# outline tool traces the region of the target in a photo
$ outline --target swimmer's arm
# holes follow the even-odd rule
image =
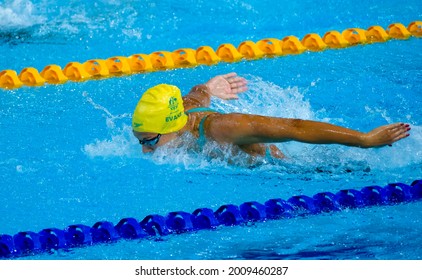
[[[399,123],[381,126],[366,133],[322,122],[294,119],[275,118],[255,115],[233,114],[216,114],[208,117],[205,127],[206,135],[211,138],[219,142],[231,143],[241,145],[259,143],[270,143],[290,141],[292,140],[306,143],[319,144],[338,144],[365,148],[378,147],[391,144],[401,139],[408,137],[410,128],[409,124]]]
[[[183,97],[184,106],[186,110],[189,109],[197,107],[208,107],[210,104],[211,99],[211,95],[209,90],[207,86],[204,84],[202,85],[197,85],[193,87],[187,95]]]
[[[211,95],[225,100],[232,99],[236,99],[239,97],[237,95],[247,90],[247,82],[244,78],[240,77],[235,73],[227,73],[229,74],[221,75],[217,76],[211,79],[203,85],[198,85],[192,88],[190,92],[183,98],[185,108],[188,109],[195,107],[209,107],[211,100]]]

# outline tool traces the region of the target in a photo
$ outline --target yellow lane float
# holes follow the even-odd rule
[[[282,47],[279,39],[273,38],[268,38],[260,40],[257,43],[258,48],[262,51],[267,55],[271,55],[269,56],[275,55],[279,56],[282,55]]]
[[[154,69],[170,69],[175,67],[174,62],[172,57],[172,53],[167,51],[156,51],[158,52],[154,52],[149,55],[152,65]]]
[[[321,51],[325,50],[328,46],[327,45],[318,34],[314,33],[310,33],[310,34],[305,35],[301,42],[304,47],[308,50],[313,51]]]
[[[192,67],[197,65],[196,56],[196,52],[194,49],[188,48],[181,48],[183,49],[179,49],[172,52],[172,58],[176,67]]]
[[[22,82],[17,75],[16,71],[12,70],[4,70],[0,72],[0,87],[7,89],[13,89],[21,87],[23,84]]]
[[[372,26],[368,28],[366,32],[366,35],[368,42],[372,43],[375,42],[385,42],[389,40],[391,38],[385,30],[385,29],[380,26]]]
[[[358,28],[349,28],[351,29],[347,29],[342,32],[342,36],[348,41],[350,45],[363,44],[367,43],[366,30]]]
[[[40,74],[44,78],[47,83],[54,84],[60,84],[64,83],[69,80],[68,79],[64,74],[60,66],[53,64],[45,67]]]
[[[122,56],[114,56],[116,57],[111,57],[106,60],[106,64],[108,69],[111,74],[120,75],[127,75],[131,73],[132,72],[130,66],[129,62],[127,58]]]
[[[244,41],[238,46],[238,50],[241,55],[247,59],[259,59],[263,57],[264,56],[264,52],[259,48],[255,42],[251,41]]]
[[[128,61],[132,72],[142,72],[151,71],[154,69],[153,68],[149,55],[145,54],[135,54],[128,57]]]
[[[406,28],[403,24],[399,23],[390,24],[387,30],[388,34],[393,38],[398,39],[408,39],[411,35],[411,34]]]
[[[196,59],[199,64],[212,65],[220,62],[222,60],[221,59],[215,52],[212,47],[206,46],[200,46],[196,51]]]
[[[22,70],[19,75],[19,78],[23,83],[24,84],[28,86],[39,86],[44,85],[46,81],[45,80],[40,74],[36,68],[32,67],[27,67]]]
[[[235,62],[239,61],[243,58],[242,56],[234,46],[234,45],[227,43],[220,45],[217,50],[216,53],[223,61],[228,62]]]
[[[103,78],[109,76],[110,73],[105,61],[106,60],[100,59],[92,59],[83,63],[83,65],[87,73],[88,73],[92,76],[90,77],[99,78]]]
[[[344,48],[349,46],[349,42],[337,31],[328,31],[323,37],[323,41],[331,48]]]
[[[290,54],[299,54],[303,53],[306,49],[302,44],[300,40],[295,36],[287,36],[281,40],[280,43],[282,47],[282,51],[283,55]]]
[[[73,81],[84,81],[90,78],[91,78],[91,76],[85,69],[84,65],[78,62],[71,62],[67,64],[63,70],[64,75]]]
[[[408,27],[409,32],[414,36],[418,37],[422,37],[422,21],[415,21],[411,23],[410,23]]]

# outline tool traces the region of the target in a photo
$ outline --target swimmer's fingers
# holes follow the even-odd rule
[[[236,72],[232,72],[227,74],[217,76],[208,81],[206,84],[207,85],[211,95],[227,100],[228,99],[236,99],[238,98],[237,94],[241,93],[247,90],[247,82],[244,78],[237,76]]]
[[[387,145],[391,145],[397,141],[398,141],[409,136],[410,125],[402,123],[396,123],[379,127],[371,131],[367,135],[365,147],[378,147]]]
[[[239,76],[234,72],[233,72],[220,76],[223,78],[231,85],[231,88],[233,88],[245,86],[247,85],[247,80],[244,78]]]
[[[236,73],[228,73],[230,74],[222,75],[225,80],[229,83],[230,87],[229,92],[227,92],[227,99],[236,99],[238,98],[237,94],[244,92],[248,90],[247,84],[247,80],[242,77],[238,77]]]
[[[245,79],[241,77],[232,77],[234,78],[226,79],[229,84],[230,84],[232,88],[235,86],[242,86],[247,85],[247,83],[246,79]]]
[[[390,129],[390,131],[392,139],[392,143],[407,137],[411,134],[407,132],[411,130],[410,125],[406,124],[400,123]]]
[[[237,73],[233,72],[232,72],[230,73],[229,73],[221,75],[221,77],[222,77],[227,80],[231,79],[232,78],[237,77]]]
[[[238,94],[242,93],[248,90],[248,89],[246,85],[231,85],[231,89],[225,94],[224,99],[238,99]]]
[[[247,84],[245,80],[238,80],[230,83],[231,91],[232,94],[238,94],[246,91],[247,90],[248,90]]]
[[[386,135],[388,135],[388,140],[386,144],[387,145],[391,147],[393,143],[405,138],[411,135],[407,132],[411,130],[410,125],[402,123],[397,123],[395,124],[389,125],[386,129]]]

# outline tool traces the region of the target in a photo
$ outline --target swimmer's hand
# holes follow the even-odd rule
[[[238,99],[238,94],[243,92],[247,90],[247,82],[245,78],[239,77],[236,73],[232,72],[224,75],[220,75],[215,77],[211,79],[205,84],[209,91],[210,95],[218,97],[225,100],[232,99]]]
[[[394,123],[396,124],[385,125],[372,130],[364,135],[364,143],[363,148],[375,147],[379,147],[387,145],[391,146],[393,143],[409,136],[409,132],[411,129],[409,124],[399,123]]]

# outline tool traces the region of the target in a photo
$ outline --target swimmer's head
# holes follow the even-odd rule
[[[178,87],[172,85],[160,84],[149,89],[143,94],[138,103],[133,114],[132,121],[132,127],[135,132],[147,132],[165,134],[178,131],[184,127],[187,121],[187,116],[184,112],[183,102],[180,90]]]

